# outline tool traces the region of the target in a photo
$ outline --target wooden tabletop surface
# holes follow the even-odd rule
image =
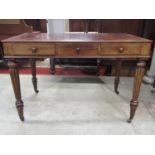
[[[123,33],[86,33],[65,33],[53,34],[41,33],[37,32],[39,33],[25,33],[12,37],[11,37],[7,39],[1,41],[4,42],[152,42],[151,40],[143,38],[129,34]]]

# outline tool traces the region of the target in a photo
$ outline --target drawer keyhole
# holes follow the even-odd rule
[[[34,55],[37,51],[37,48],[32,48],[32,52]]]
[[[78,55],[80,52],[80,48],[77,48],[75,49]]]

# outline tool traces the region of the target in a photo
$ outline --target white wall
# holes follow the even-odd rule
[[[151,64],[150,69],[147,73],[148,76],[154,76],[155,78],[155,45],[154,48]]]
[[[69,20],[67,19],[48,19],[47,26],[47,32],[50,33],[63,33],[69,31]]]

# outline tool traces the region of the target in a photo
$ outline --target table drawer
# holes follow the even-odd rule
[[[141,53],[141,43],[101,43],[100,55],[114,55],[112,56],[117,55],[140,55]]]
[[[57,54],[55,55],[62,56],[97,56],[99,52],[98,53],[99,49],[99,43],[57,43],[56,46],[56,52]]]
[[[51,43],[17,43],[12,45],[12,50],[15,56],[16,55],[23,55],[27,56],[28,55],[33,56],[37,55],[35,56],[44,55],[55,55],[55,44]]]

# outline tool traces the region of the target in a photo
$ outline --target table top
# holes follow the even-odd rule
[[[42,33],[36,32],[38,33],[25,33],[12,37],[11,37],[7,39],[1,41],[4,42],[152,42],[151,40],[143,38],[133,35],[125,33],[88,33],[60,33],[54,34]]]

